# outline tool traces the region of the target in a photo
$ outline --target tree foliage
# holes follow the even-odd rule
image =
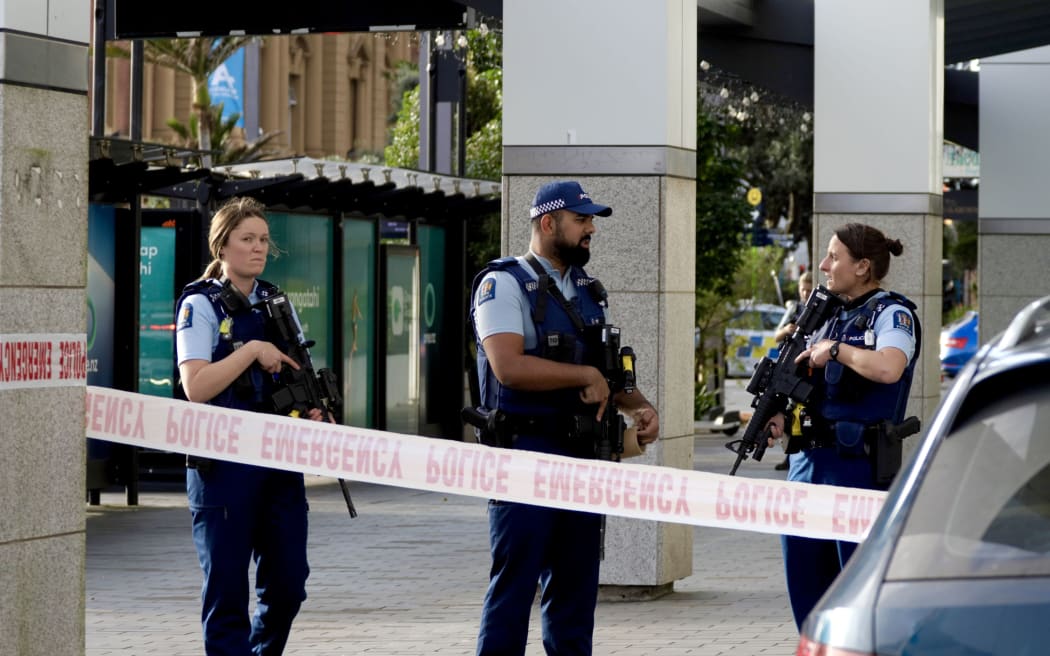
[[[210,120],[213,127],[210,136],[209,150],[216,152],[213,165],[230,164],[256,161],[274,155],[277,151],[267,148],[272,141],[281,131],[271,131],[250,142],[245,141],[235,129],[240,117],[240,113],[234,113],[223,120],[224,103],[219,103],[210,107]],[[192,114],[186,124],[173,117],[165,122],[176,134],[184,147],[193,148],[199,144],[199,121],[196,114]]]
[[[467,92],[466,107],[466,170],[460,173],[465,177],[496,181],[502,179],[502,47],[501,36],[498,32],[482,29],[476,29],[465,32],[467,47],[459,54],[466,57]],[[406,73],[400,76],[407,87],[403,93],[384,153],[386,165],[403,168],[418,168],[420,147],[420,118],[418,72],[415,78]],[[468,273],[479,270],[485,263],[499,255],[500,232],[499,215],[493,214],[467,224],[467,243]]]
[[[221,110],[217,115],[212,104],[208,88],[209,77],[235,52],[249,43],[255,37],[241,36],[224,37],[205,37],[143,40],[143,54],[145,61],[187,74],[192,82],[193,111],[189,123],[196,125],[195,130],[187,129],[186,134],[196,134],[196,148],[207,153],[214,149],[213,130],[221,129]],[[107,46],[107,56],[130,58],[130,50],[119,43],[112,43]],[[234,153],[223,153],[216,158],[224,162],[237,161]],[[228,144],[232,148],[242,147],[233,140],[220,140],[219,144]],[[274,135],[262,137],[266,141],[253,149],[261,150]],[[204,166],[210,168],[212,164],[210,155],[205,155]],[[252,144],[247,144],[245,150],[253,150]],[[170,119],[168,125],[173,126]]]

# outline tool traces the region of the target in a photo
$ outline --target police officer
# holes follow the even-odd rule
[[[509,426],[503,446],[583,458],[595,458],[594,441],[573,432],[574,417],[598,418],[617,407],[635,416],[639,442],[646,445],[658,438],[658,413],[639,391],[615,394],[610,404],[610,389],[601,371],[584,363],[594,356],[585,335],[588,327],[604,324],[604,298],[595,291],[601,287],[583,269],[589,258],[595,216],[611,216],[611,208],[593,202],[577,181],[559,181],[543,185],[535,195],[530,213],[532,230],[529,254],[493,261],[477,276],[471,313],[478,342],[478,372],[483,406],[505,412]],[[477,650],[478,655],[512,655],[525,653],[530,610],[540,583],[543,643],[547,654],[590,654],[598,586],[601,521],[600,515],[493,500],[489,502],[490,543],[492,560],[489,585],[484,601]]]
[[[187,485],[193,537],[203,573],[202,616],[205,651],[208,655],[245,656],[252,654],[275,656],[283,652],[293,619],[306,597],[305,584],[309,571],[306,554],[308,511],[302,474],[216,460],[188,458]],[[251,306],[277,292],[277,288],[261,279],[271,244],[263,205],[249,198],[234,198],[212,216],[208,242],[213,259],[201,279],[186,287],[176,305],[176,356],[182,388],[188,400],[242,410],[267,411],[275,375],[286,365],[298,369],[298,364],[281,350],[282,345],[268,335],[263,312]],[[249,622],[248,571],[252,558],[256,565],[256,610]],[[320,410],[313,409],[308,412],[310,419],[321,419]]]
[[[802,273],[798,281],[798,301],[789,302],[788,307],[777,328],[774,337],[778,345],[795,333],[797,323],[813,289],[813,273],[808,270]],[[774,469],[780,471],[788,470],[789,464],[789,456],[785,455],[784,459],[775,465]]]
[[[905,297],[882,289],[879,284],[888,272],[890,255],[898,256],[904,250],[899,240],[889,240],[878,229],[855,222],[838,228],[830,240],[827,253],[818,266],[827,279],[826,288],[847,302],[842,310],[816,331],[807,348],[795,362],[808,365],[815,388],[799,417],[802,450],[790,456],[788,480],[869,489],[885,489],[889,482],[877,478],[874,460],[879,445],[878,430],[885,420],[896,425],[903,420],[921,339],[915,305]],[[834,580],[856,547],[856,543],[787,536],[781,537],[789,596],[796,623],[798,627]],[[773,438],[784,436],[785,415],[779,415],[770,422]]]

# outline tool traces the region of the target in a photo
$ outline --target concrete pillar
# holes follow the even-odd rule
[[[520,254],[528,249],[530,203],[537,187],[553,179],[577,179],[596,201],[613,207],[613,216],[599,219],[588,272],[602,280],[610,296],[609,320],[622,328],[623,342],[636,350],[639,386],[661,413],[661,440],[636,462],[691,469],[693,450],[693,341],[695,278],[696,112],[697,6],[694,0],[641,3],[625,0],[518,0],[504,3],[503,253]],[[658,595],[692,572],[692,527],[609,517],[601,579],[606,595]]]
[[[835,228],[850,221],[870,224],[904,244],[903,256],[891,258],[890,272],[883,287],[900,292],[916,303],[923,330],[923,343],[907,411],[925,420],[931,416],[940,398],[938,340],[941,321],[942,201],[941,163],[943,135],[943,0],[889,0],[877,4],[836,0],[818,0],[815,7],[814,230],[814,262],[821,260]],[[918,443],[909,439],[906,448]]]
[[[91,13],[82,0],[16,0],[0,4],[0,154],[3,176],[0,186],[0,339],[39,343],[56,334],[75,334],[82,343],[86,328],[87,150],[90,114],[87,100],[88,48]],[[50,377],[27,381],[6,348],[0,361],[0,415],[4,424],[0,450],[0,651],[25,656],[69,656],[84,654],[85,476],[84,379],[66,385]]]
[[[981,167],[978,211],[979,221],[978,267],[979,331],[982,343],[1002,331],[1017,311],[1029,302],[1050,293],[1050,278],[1046,275],[1050,262],[1050,207],[1046,200],[1046,174],[1050,165],[1050,46],[980,60],[980,145]]]

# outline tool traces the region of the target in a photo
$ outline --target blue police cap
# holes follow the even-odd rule
[[[613,211],[610,207],[594,203],[578,182],[574,181],[556,181],[544,185],[537,191],[532,204],[530,215],[533,219],[547,213],[562,209],[585,215],[610,216]]]

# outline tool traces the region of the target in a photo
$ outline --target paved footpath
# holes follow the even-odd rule
[[[488,572],[486,500],[374,485],[351,484],[360,517],[350,520],[336,481],[308,476],[310,515],[308,598],[293,627],[286,656],[472,654]],[[184,491],[177,485],[144,484],[138,507],[125,507],[122,492],[103,492],[102,505],[87,507],[86,656],[198,656],[203,653],[199,621],[200,573],[191,539]],[[596,655],[640,656],[794,654],[797,637],[786,598],[778,536],[697,526],[694,530],[693,575],[674,583],[674,592],[652,602],[599,602],[594,639]],[[694,468],[727,473],[734,456],[724,449],[725,435],[697,434]],[[772,468],[782,455],[771,449],[762,463],[745,462],[737,475],[784,478]],[[538,607],[534,607],[527,656],[541,656]]]

